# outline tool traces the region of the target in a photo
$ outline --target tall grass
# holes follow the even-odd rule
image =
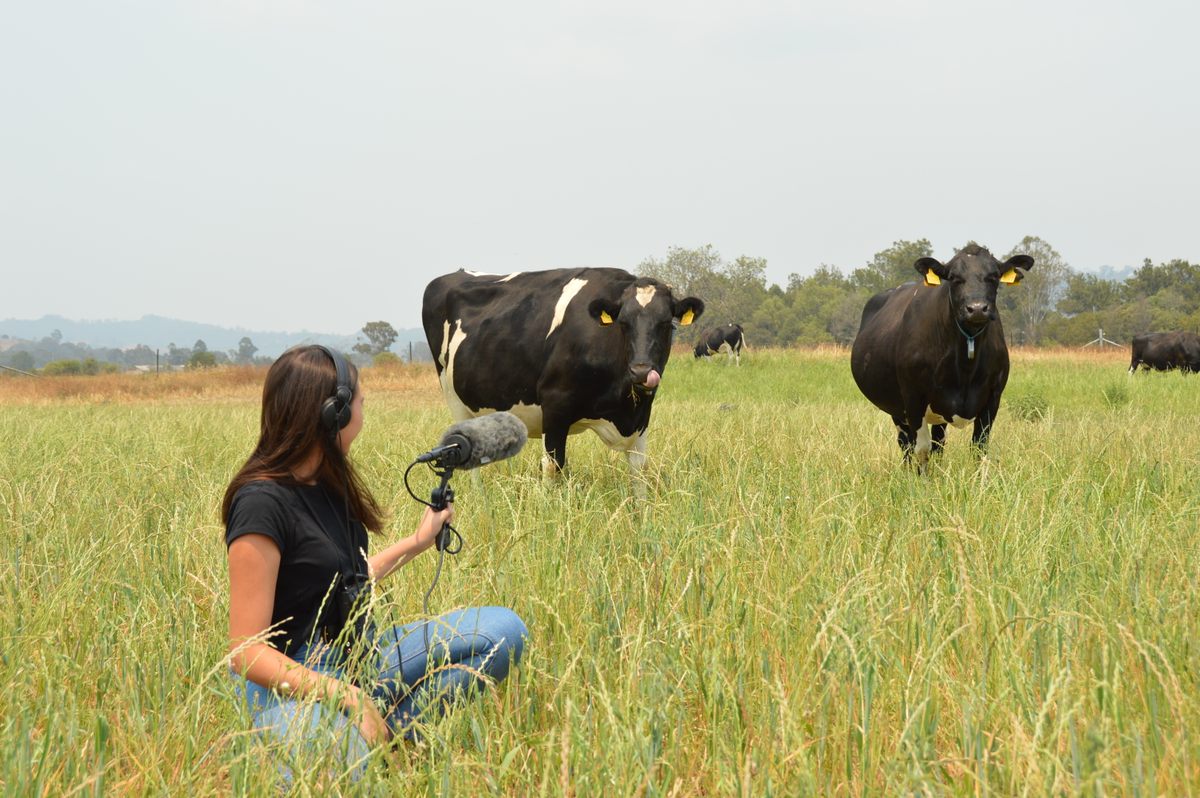
[[[586,434],[569,442],[570,476],[557,484],[541,482],[536,441],[518,457],[457,481],[459,521],[468,545],[443,573],[435,610],[485,603],[510,604],[527,620],[533,635],[523,667],[500,689],[435,726],[428,743],[352,786],[314,765],[297,784],[300,791],[476,795],[894,795],[1189,794],[1200,790],[1200,552],[1197,547],[1200,382],[1173,373],[1123,377],[1120,356],[1016,355],[1008,396],[1033,397],[1039,413],[1001,413],[987,459],[978,463],[968,448],[969,432],[950,430],[945,454],[924,478],[902,468],[890,420],[857,394],[844,352],[786,353],[755,350],[739,367],[677,356],[668,367],[652,421],[647,501],[637,501],[622,463]],[[248,377],[236,387],[188,389],[163,404],[146,395],[44,397],[7,394],[0,429],[0,784],[6,794],[126,793],[259,794],[277,789],[275,770],[238,710],[225,667],[225,561],[217,508],[225,483],[249,450],[257,427],[257,382]],[[418,516],[399,479],[404,466],[449,423],[430,372],[366,373],[368,422],[355,454],[404,535]],[[424,557],[385,585],[387,612],[400,621],[417,617],[434,558]],[[1105,392],[1121,379],[1128,401],[1113,403]]]

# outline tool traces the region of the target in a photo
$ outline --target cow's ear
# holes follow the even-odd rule
[[[704,302],[698,298],[694,297],[689,297],[682,300],[675,300],[673,308],[673,317],[677,319],[680,326],[688,326],[701,316],[704,310]]]
[[[1033,267],[1034,261],[1032,257],[1025,255],[1015,255],[1003,264],[1003,270],[999,281],[1006,284],[1016,284],[1024,277],[1024,273]]]
[[[948,271],[944,265],[939,261],[931,257],[924,257],[917,260],[914,264],[915,270],[924,277],[925,285],[934,286],[941,284],[941,280],[949,277]]]
[[[602,326],[609,326],[613,324],[619,312],[619,306],[602,299],[595,299],[589,305],[589,314]]]

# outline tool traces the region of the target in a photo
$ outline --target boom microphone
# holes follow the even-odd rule
[[[445,431],[438,446],[416,458],[416,462],[432,462],[438,467],[459,470],[472,469],[517,455],[526,443],[528,434],[525,424],[510,412],[497,412],[454,424]]]

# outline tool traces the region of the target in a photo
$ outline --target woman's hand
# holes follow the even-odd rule
[[[427,507],[415,533],[389,546],[368,559],[368,565],[373,578],[381,580],[426,550],[433,546],[444,524],[449,523],[454,517],[453,505],[448,505],[445,510],[437,511]]]
[[[372,700],[355,685],[347,694],[342,703],[343,708],[355,724],[364,740],[372,748],[385,743],[391,739],[391,731],[385,720]]]
[[[444,525],[450,523],[454,516],[453,504],[448,504],[445,510],[437,511],[427,507],[415,534],[418,544],[424,549],[433,544]]]

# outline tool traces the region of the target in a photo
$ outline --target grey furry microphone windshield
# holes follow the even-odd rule
[[[454,424],[445,431],[438,446],[418,457],[417,462],[434,461],[436,466],[461,470],[475,468],[516,455],[526,443],[528,434],[525,424],[510,412],[497,412]]]

